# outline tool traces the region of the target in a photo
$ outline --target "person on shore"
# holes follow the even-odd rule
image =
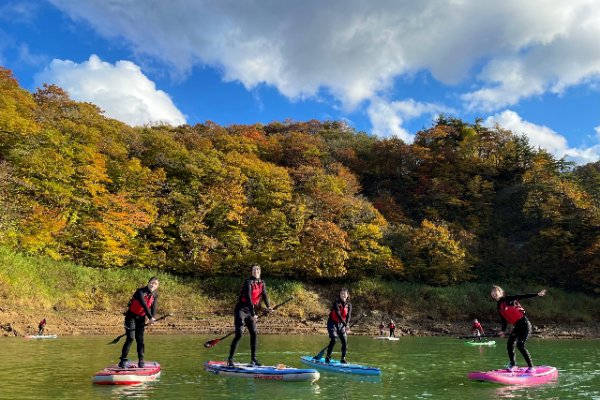
[[[471,332],[473,336],[477,337],[478,341],[481,341],[484,333],[484,329],[480,323],[477,319],[474,319],[473,322],[471,329]]]
[[[119,364],[119,368],[127,368],[127,359],[129,351],[134,339],[137,345],[138,361],[138,368],[145,368],[144,357],[145,348],[144,343],[144,334],[146,319],[148,317],[148,324],[151,325],[155,322],[158,296],[156,290],[159,285],[159,279],[153,276],[148,282],[147,286],[137,289],[129,301],[127,311],[124,313],[125,317],[124,323],[126,338],[124,345],[123,345]]]
[[[330,340],[327,350],[325,361],[327,363],[331,363],[331,355],[336,342],[336,339],[339,338],[341,343],[341,356],[340,363],[347,363],[346,359],[347,349],[347,335],[349,332],[349,322],[351,317],[352,307],[351,303],[348,302],[349,292],[347,288],[343,288],[340,290],[339,297],[333,303],[327,322],[327,329]]]
[[[261,278],[261,268],[258,264],[251,267],[251,277],[245,280],[242,285],[234,311],[234,317],[235,335],[231,344],[227,365],[232,367],[234,366],[233,359],[236,352],[238,344],[242,336],[244,324],[246,326],[250,335],[251,357],[251,365],[262,366],[256,357],[257,341],[257,324],[258,316],[255,309],[260,303],[262,298],[267,308],[267,313],[272,311],[269,301],[265,282]]]
[[[507,344],[507,348],[509,359],[509,364],[506,371],[513,371],[516,369],[515,350],[515,344],[524,358],[528,366],[526,372],[532,372],[534,369],[530,354],[526,348],[525,345],[531,331],[531,324],[526,315],[524,309],[520,304],[518,300],[540,296],[544,296],[547,291],[543,288],[539,293],[507,296],[502,288],[498,286],[492,286],[490,296],[497,301],[497,309],[501,318],[502,328],[498,336],[503,337],[508,323],[513,324],[513,329],[509,337]]]
[[[46,328],[46,323],[47,323],[45,318],[44,318],[39,322],[38,327],[38,335],[40,335],[40,336],[44,334],[45,326]]]
[[[384,333],[385,326],[383,321],[381,321],[379,325],[379,331],[381,337],[382,335],[383,337]]]
[[[389,333],[389,337],[395,337],[395,330],[396,326],[393,320],[391,318],[390,321],[388,325]]]

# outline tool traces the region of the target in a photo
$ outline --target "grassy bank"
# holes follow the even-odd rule
[[[161,272],[147,270],[93,269],[66,262],[59,262],[43,257],[30,257],[17,254],[6,248],[0,247],[0,308],[31,310],[37,309],[76,310],[122,311],[134,290],[144,285],[150,276],[157,275],[161,281],[160,307],[163,312],[185,313],[189,315],[212,314],[229,314],[246,271],[235,277],[216,277],[205,279],[184,278]],[[485,320],[497,320],[494,303],[489,296],[490,283],[468,283],[450,287],[434,287],[403,282],[366,279],[356,282],[349,282],[345,285],[350,288],[352,301],[357,312],[367,312],[372,320],[390,317],[400,320],[425,319],[440,321],[465,321],[475,317]],[[600,321],[600,298],[580,293],[569,293],[559,289],[550,288],[546,298],[526,300],[528,314],[535,316],[535,323],[566,323],[573,322],[594,323]],[[297,300],[288,304],[283,312],[298,320],[319,320],[323,318],[342,283],[317,285],[291,281],[268,279],[268,267],[262,272],[268,281],[270,295],[273,305],[293,295]],[[536,292],[541,286],[521,283],[503,286],[508,293]]]

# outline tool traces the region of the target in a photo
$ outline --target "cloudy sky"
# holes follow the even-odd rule
[[[11,69],[23,87],[33,91],[44,83],[55,83],[68,91],[73,99],[99,104],[108,116],[136,126],[159,121],[174,124],[193,124],[210,120],[223,125],[290,120],[344,120],[357,129],[383,137],[396,136],[410,143],[418,129],[429,127],[440,112],[471,122],[478,118],[528,136],[531,144],[581,164],[600,160],[600,2],[595,0],[375,0],[40,0],[36,1],[4,0],[0,2],[0,65]]]

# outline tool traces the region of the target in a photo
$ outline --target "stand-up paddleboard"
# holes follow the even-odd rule
[[[250,364],[234,363],[234,367],[229,367],[225,361],[208,361],[204,364],[207,371],[223,376],[266,380],[285,381],[308,381],[312,382],[317,381],[320,377],[320,373],[314,369],[300,369],[286,366],[282,364],[275,366],[255,366]]]
[[[377,376],[381,374],[381,370],[378,368],[358,364],[348,363],[347,364],[341,363],[337,360],[331,359],[329,363],[325,362],[325,358],[316,359],[311,356],[302,356],[301,361],[306,364],[324,370],[342,373],[361,375]]]
[[[373,339],[382,340],[398,341],[399,339],[400,338],[385,336],[375,336],[377,337],[373,337]]]
[[[494,346],[496,343],[497,342],[492,340],[484,341],[475,341],[474,340],[470,341],[464,342],[465,345],[476,346]]]
[[[112,365],[98,372],[92,379],[92,383],[103,385],[131,385],[138,384],[155,380],[160,376],[161,368],[158,362],[147,361],[142,369],[137,367],[137,363],[128,363],[126,368],[119,368],[118,365]]]
[[[484,372],[470,372],[467,377],[472,380],[499,383],[509,385],[535,385],[542,384],[554,381],[558,378],[558,371],[555,367],[547,366],[538,366],[531,372],[525,372],[527,368],[518,368],[514,371],[510,372],[505,369],[501,369]]]
[[[58,335],[54,334],[52,335],[27,335],[23,337],[26,339],[56,339]]]

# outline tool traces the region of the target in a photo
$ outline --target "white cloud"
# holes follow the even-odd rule
[[[516,112],[510,110],[506,110],[502,112],[489,117],[485,121],[485,125],[491,127],[498,125],[517,134],[524,134],[528,139],[530,144],[535,147],[539,147],[544,149],[558,158],[565,157],[579,164],[583,164],[597,161],[600,157],[600,127],[595,128],[598,135],[598,141],[595,145],[585,148],[570,148],[566,138],[548,127],[531,123],[522,119]]]
[[[134,126],[158,122],[164,122],[174,125],[184,124],[186,119],[173,103],[168,95],[161,90],[157,90],[154,83],[147,78],[136,64],[128,61],[118,61],[113,65],[103,61],[93,54],[88,60],[80,64],[67,60],[53,60],[45,70],[36,76],[36,84],[51,83],[56,84],[68,92],[72,99],[94,103],[104,110],[107,116],[124,122]]]
[[[425,115],[435,116],[441,113],[451,111],[442,106],[429,103],[421,103],[417,102],[412,99],[401,101],[397,101],[387,102],[381,99],[375,99],[369,106],[367,110],[372,126],[372,133],[381,137],[395,136],[410,144],[414,140],[414,135],[408,132],[403,126],[406,121]]]
[[[104,37],[124,39],[139,54],[151,55],[185,76],[196,65],[207,65],[221,69],[224,80],[242,82],[249,90],[261,84],[272,85],[288,98],[299,99],[316,95],[324,88],[349,108],[380,95],[392,87],[395,78],[428,70],[434,78],[446,84],[465,83],[476,74],[480,78],[463,100],[472,108],[492,110],[547,91],[560,93],[570,86],[597,79],[600,69],[600,47],[596,44],[600,33],[600,8],[594,0],[430,0],[426,1],[302,0],[201,0],[197,1],[129,0],[49,0],[74,19],[87,21]]]

